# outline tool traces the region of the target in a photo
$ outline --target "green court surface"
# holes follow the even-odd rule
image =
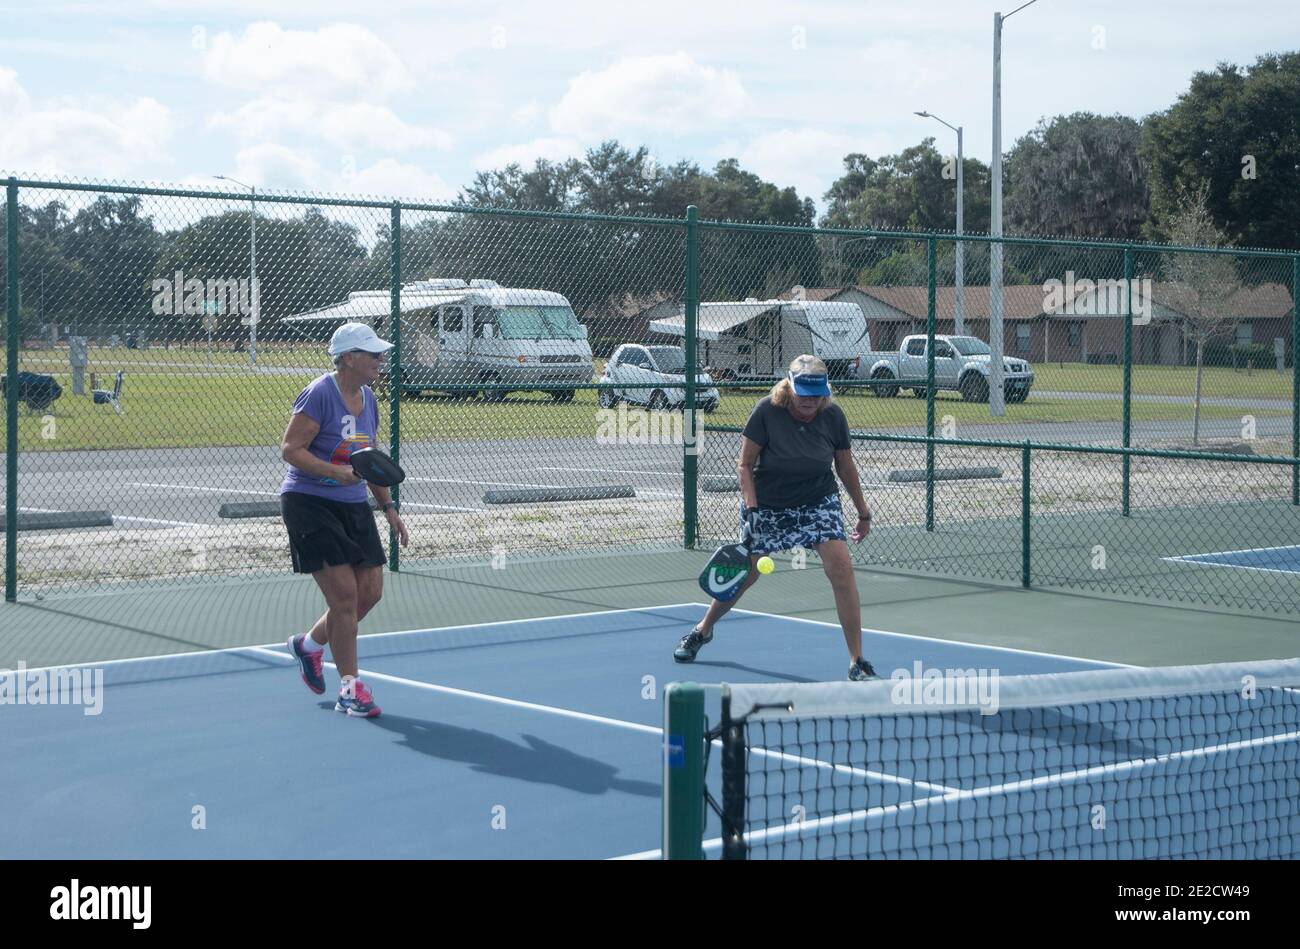
[[[929,576],[902,563],[857,569],[864,627],[943,640],[1017,648],[1120,663],[1151,666],[1291,657],[1300,652],[1300,626],[1292,615],[1097,595],[1060,589],[1021,589],[1006,532],[984,523],[984,538],[996,537],[1016,582]],[[0,668],[112,660],[277,643],[306,628],[323,610],[323,598],[308,577],[281,574],[190,582],[126,584],[96,594],[59,596],[0,606]],[[361,634],[477,625],[616,609],[645,609],[670,604],[707,602],[695,582],[709,552],[672,550],[636,554],[602,553],[586,556],[515,561],[500,571],[488,565],[444,567],[411,563],[398,574],[386,573],[384,600],[362,621]],[[799,571],[782,557],[775,572],[751,589],[740,603],[745,609],[792,618],[836,622],[830,587],[814,557]],[[1211,567],[1146,558],[1149,568],[1182,576],[1190,586]],[[949,530],[926,536],[934,557],[953,556],[960,538]],[[1140,589],[1142,569],[1123,551],[1112,555],[1113,570],[1127,571],[1135,590]],[[888,539],[882,533],[865,544],[873,557],[888,559]],[[684,630],[667,629],[663,647],[669,653]],[[1070,532],[1047,523],[1034,525],[1044,545],[1044,534]],[[1200,553],[1174,549],[1174,529],[1170,527],[1171,547],[1147,554]],[[906,545],[911,557],[919,550],[913,537]]]

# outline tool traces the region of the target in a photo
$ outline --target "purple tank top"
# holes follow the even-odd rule
[[[347,464],[352,451],[360,448],[377,446],[378,412],[375,396],[368,386],[362,386],[363,410],[360,417],[353,416],[345,403],[334,375],[330,373],[319,377],[301,391],[294,403],[293,414],[304,413],[320,425],[319,431],[308,447],[314,457],[332,464]],[[310,494],[336,501],[354,503],[367,501],[367,487],[365,483],[345,486],[332,479],[318,478],[291,465],[281,485],[281,493],[294,492]]]

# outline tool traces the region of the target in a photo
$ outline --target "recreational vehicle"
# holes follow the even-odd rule
[[[717,378],[770,380],[784,374],[793,360],[803,354],[814,354],[826,363],[832,379],[852,378],[856,373],[861,351],[868,347],[866,318],[858,305],[845,302],[766,301],[750,301],[699,303],[697,327],[697,361]],[[680,309],[674,316],[649,322],[649,332],[679,337],[685,337],[685,309]]]
[[[403,389],[436,390],[452,386],[484,386],[480,389],[455,389],[469,398],[480,394],[484,401],[500,401],[510,391],[546,390],[555,401],[572,401],[576,386],[593,382],[592,355],[585,326],[579,323],[568,300],[561,294],[545,290],[503,288],[491,280],[436,279],[404,284],[400,294]],[[390,290],[352,292],[346,302],[284,319],[285,323],[361,321],[372,325],[381,336],[392,339]]]

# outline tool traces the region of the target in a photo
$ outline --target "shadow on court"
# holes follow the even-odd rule
[[[384,713],[367,724],[400,736],[400,744],[429,757],[468,764],[476,771],[541,784],[549,784],[586,794],[598,795],[613,791],[653,798],[659,798],[661,787],[656,783],[619,778],[617,768],[599,760],[584,756],[531,735],[522,735],[523,745],[482,730],[462,728],[438,722]],[[333,703],[322,702],[320,707],[333,710]]]

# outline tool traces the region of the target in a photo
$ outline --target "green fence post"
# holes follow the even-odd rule
[[[1293,258],[1293,311],[1291,345],[1291,352],[1293,375],[1292,433],[1292,457],[1300,457],[1300,254]],[[1292,505],[1300,505],[1300,467],[1292,465]]]
[[[1131,247],[1126,246],[1123,253],[1124,289],[1124,335],[1123,396],[1123,426],[1122,441],[1124,449],[1131,447],[1131,387],[1132,365],[1132,293],[1133,263]],[[1131,457],[1126,453],[1122,459],[1122,516],[1126,517],[1130,516],[1130,483]]]
[[[935,354],[937,259],[936,238],[930,237],[927,242],[928,287],[927,314],[927,404],[926,429],[927,439],[926,454],[926,530],[930,532],[934,530],[935,453],[934,436],[935,406]]]
[[[401,264],[401,203],[394,201],[390,215],[390,254],[391,258],[390,279],[390,320],[392,348],[389,363],[390,454],[394,461],[400,461],[400,412],[402,379],[401,298],[402,275]],[[395,531],[390,526],[389,551],[390,571],[398,572],[400,564],[399,542]],[[400,484],[391,488],[392,497],[395,502],[400,500]]]
[[[663,825],[662,858],[675,860],[703,860],[702,845],[705,819],[704,772],[704,690],[698,683],[675,683],[668,684],[664,694],[665,716],[663,755]]]
[[[1025,440],[1022,446],[1021,458],[1022,468],[1021,540],[1022,554],[1022,587],[1029,588],[1031,584],[1031,442]]]
[[[7,283],[6,371],[8,384],[6,388],[6,531],[5,598],[7,602],[16,602],[17,590],[18,392],[19,306],[18,189],[17,178],[11,177],[8,182],[6,207]]]
[[[683,482],[684,548],[694,549],[696,545],[697,519],[698,445],[695,416],[698,307],[699,303],[699,286],[698,207],[692,204],[686,208],[686,266],[684,296],[685,365],[686,369],[684,417],[687,435],[684,439]]]

